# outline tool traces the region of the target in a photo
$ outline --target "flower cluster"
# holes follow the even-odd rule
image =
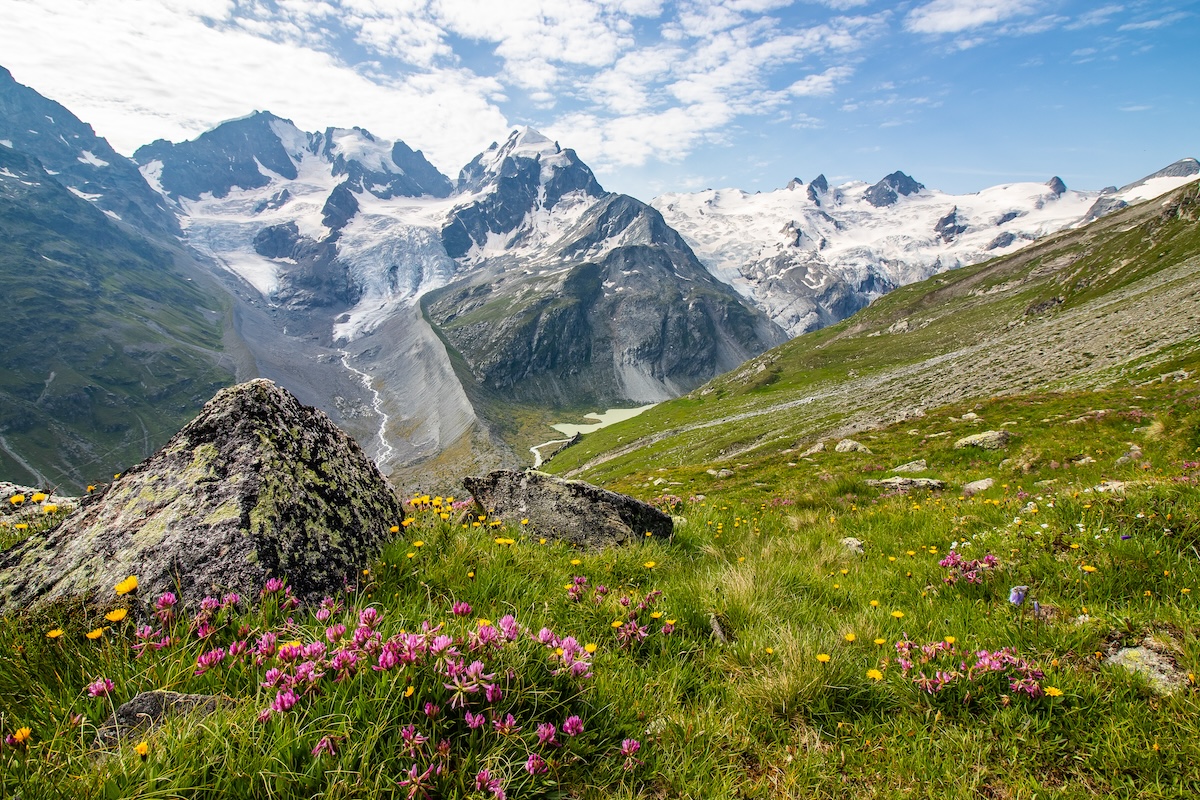
[[[1017,656],[1014,648],[1008,647],[993,651],[981,650],[973,652],[963,651],[950,642],[942,641],[919,645],[909,639],[896,643],[897,662],[903,675],[928,694],[937,694],[952,684],[963,684],[969,686],[966,696],[968,701],[972,690],[977,691],[999,678],[1007,682],[1009,691],[1023,693],[1035,699],[1045,694],[1039,682],[1044,678],[1044,673],[1026,660]]]
[[[991,554],[985,555],[983,559],[966,560],[955,550],[951,550],[949,554],[939,561],[939,565],[951,572],[943,579],[945,583],[953,585],[962,580],[970,584],[982,584],[988,573],[997,568],[999,563],[996,557]]]

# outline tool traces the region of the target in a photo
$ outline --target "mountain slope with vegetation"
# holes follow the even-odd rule
[[[0,147],[0,280],[5,285],[8,330],[0,374],[0,472],[13,479],[77,492],[109,467],[133,464],[149,455],[192,415],[216,390],[232,381],[232,370],[223,364],[222,325],[226,309],[175,264],[176,255],[122,226],[47,174],[39,161],[12,148]]]
[[[660,405],[630,421],[596,432],[555,458],[548,470],[600,482],[654,465],[706,464],[728,466],[751,454],[800,448],[821,438],[847,435],[890,421],[919,417],[926,409],[959,400],[1028,391],[1102,386],[1170,371],[1172,361],[1200,350],[1200,184],[1193,183],[1157,200],[1125,209],[1080,229],[1052,236],[1013,255],[945,273],[891,292],[846,321],[793,340],[680,399]]]

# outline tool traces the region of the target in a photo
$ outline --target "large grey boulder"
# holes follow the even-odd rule
[[[100,495],[84,499],[80,510],[53,531],[33,536],[0,555],[0,611],[95,593],[102,602],[111,599],[114,585],[129,575],[136,575],[142,595],[171,590],[192,604],[211,592],[257,595],[269,577],[286,577],[295,595],[312,600],[338,590],[359,571],[403,515],[402,505],[374,464],[323,412],[301,405],[290,393],[265,380],[256,380],[220,391],[195,418],[153,456],[126,472]]]
[[[497,470],[484,477],[465,477],[462,482],[482,511],[513,526],[520,526],[523,519],[527,519],[530,532],[536,535],[564,540],[581,547],[596,548],[644,539],[647,532],[656,537],[671,537],[674,525],[670,516],[641,501],[579,481],[569,481],[536,471]]]
[[[840,453],[852,452],[871,453],[871,451],[864,445],[854,440],[846,438],[839,441],[835,447],[835,452]]]

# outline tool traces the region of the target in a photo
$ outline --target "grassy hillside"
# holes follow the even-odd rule
[[[155,598],[106,594],[95,608],[76,605],[8,618],[0,626],[0,733],[23,738],[0,749],[0,786],[24,797],[413,797],[413,775],[435,797],[486,797],[474,781],[483,769],[512,797],[1191,797],[1200,787],[1199,671],[1200,383],[1193,378],[1137,388],[1016,396],[931,410],[923,419],[880,428],[862,439],[872,452],[772,455],[716,477],[696,468],[654,470],[659,485],[633,478],[620,485],[677,513],[675,539],[604,552],[579,552],[473,516],[460,523],[441,498],[416,504],[401,533],[326,618],[315,608],[281,614],[279,594],[209,611],[180,609],[164,624],[154,616]],[[457,709],[446,659],[425,653],[407,667],[360,650],[358,668],[340,676],[328,629],[337,623],[400,644],[426,624],[441,627],[468,662],[477,658],[502,695],[473,694]],[[97,729],[113,707],[143,690],[163,688],[226,698],[210,718],[187,714],[100,752],[92,747]],[[865,483],[916,457],[948,488],[907,494]],[[299,683],[292,707],[278,676],[300,675],[299,660],[269,654],[269,636],[304,647],[322,675]],[[1168,694],[1114,662],[1134,646],[1153,654]],[[1005,450],[955,449],[955,439],[988,427],[1014,432]],[[580,646],[587,676],[555,673],[576,660],[568,636]],[[986,476],[993,487],[968,498],[961,485]],[[514,622],[521,627],[492,646],[480,643]],[[977,568],[946,566],[952,548]],[[1029,587],[1021,606],[1009,601],[1014,586]],[[572,737],[562,727],[574,715],[584,730]],[[104,619],[112,608],[130,609],[125,620]],[[363,627],[365,608],[377,609],[379,620]],[[538,737],[554,725],[559,746]]]
[[[7,329],[5,349],[0,354],[0,478],[78,491],[91,480],[146,458],[187,421],[216,390],[232,381],[231,371],[221,365],[223,305],[176,269],[172,255],[122,227],[48,177],[33,160],[2,147],[0,165],[7,175],[27,175],[28,181],[6,176],[0,189],[0,278],[6,291]]]
[[[948,272],[889,293],[850,319],[785,344],[683,398],[663,404],[629,422],[594,433],[547,465],[550,471],[604,482],[653,465],[728,464],[752,453],[784,450],[824,436],[838,436],[922,413],[929,408],[967,398],[1049,389],[1109,385],[1153,377],[1200,348],[1200,184],[1193,183],[1161,199],[1124,210],[1084,228],[1051,236],[1011,256]]]

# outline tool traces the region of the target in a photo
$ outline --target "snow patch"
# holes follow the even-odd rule
[[[14,146],[11,140],[4,139],[0,139],[0,145],[1,145],[10,149],[13,149]]]
[[[72,186],[68,186],[67,188],[69,192],[84,200],[93,201],[100,199],[103,195],[101,194],[92,194],[84,192]]]
[[[109,166],[109,162],[103,160],[94,155],[91,151],[83,150],[77,160],[82,163],[98,167],[104,167]]]

